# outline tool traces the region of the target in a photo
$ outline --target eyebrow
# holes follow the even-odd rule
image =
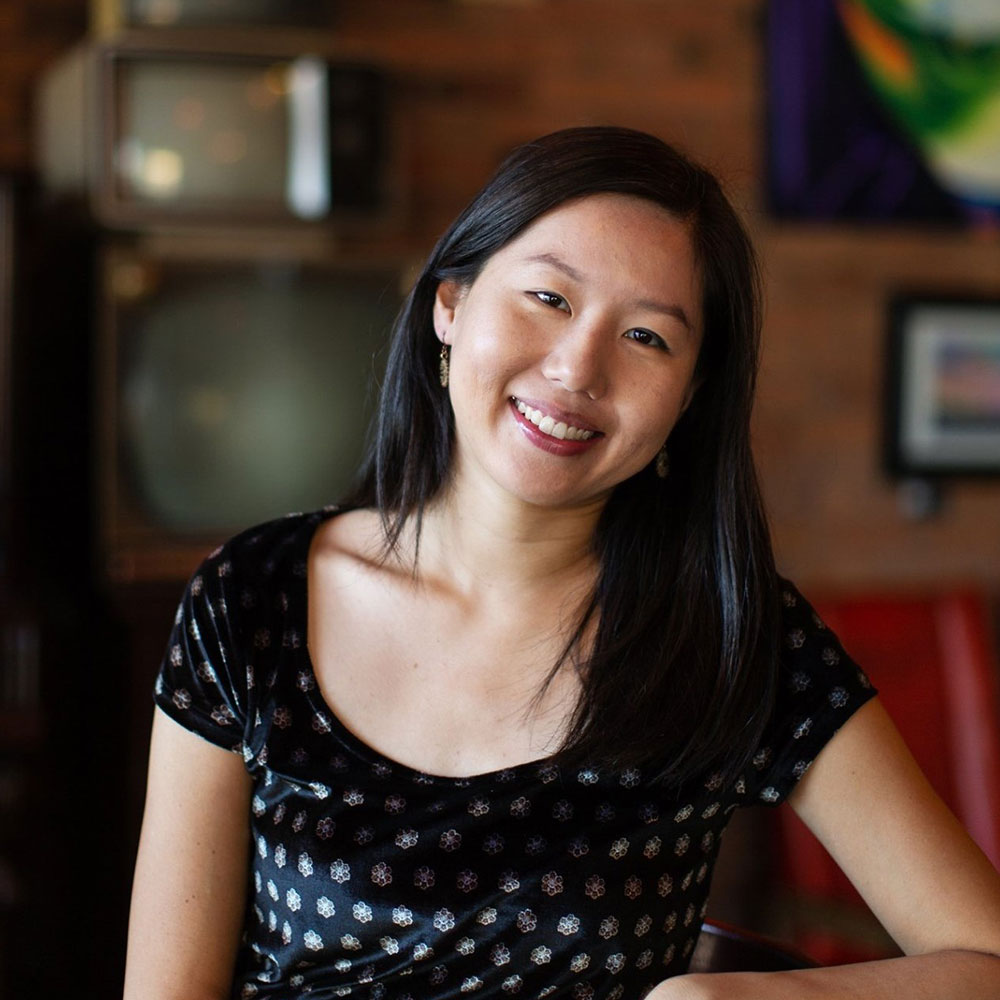
[[[637,308],[660,313],[671,317],[681,322],[689,331],[693,331],[693,326],[684,309],[680,305],[664,303],[649,299],[641,299],[634,304]],[[562,272],[576,282],[584,282],[584,274],[551,252],[544,252],[526,257],[527,262],[535,262],[547,264]]]
[[[549,252],[545,252],[532,255],[525,259],[530,262],[538,262],[548,264],[561,271],[574,280],[578,282],[582,282],[584,278],[583,274],[554,254]]]

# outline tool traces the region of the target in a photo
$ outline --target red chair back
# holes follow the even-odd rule
[[[988,605],[983,595],[969,588],[934,596],[865,595],[815,600],[816,609],[879,689],[882,701],[936,791],[952,809],[996,867],[1000,867],[1000,712],[997,694],[997,660]],[[846,878],[791,810],[780,810],[781,841],[780,877],[787,891],[822,921],[824,901],[831,924],[845,925],[844,913],[869,911]],[[881,948],[824,930],[801,928],[795,943],[826,965],[880,956]]]

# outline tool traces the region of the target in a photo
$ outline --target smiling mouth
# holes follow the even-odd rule
[[[560,440],[585,441],[597,436],[600,432],[580,428],[555,419],[542,411],[531,407],[515,397],[511,397],[512,401],[518,411],[544,434]]]

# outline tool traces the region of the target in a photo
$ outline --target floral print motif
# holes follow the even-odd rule
[[[462,839],[461,835],[455,829],[450,829],[442,833],[439,839],[439,847],[444,851],[450,852],[458,849],[461,845]]]
[[[658,980],[685,971],[699,930],[720,835],[735,807],[781,802],[838,726],[873,693],[868,681],[792,587],[782,593],[785,621],[778,705],[751,765],[731,782],[715,771],[677,791],[659,789],[640,768],[579,767],[566,772],[550,760],[456,780],[417,772],[381,756],[343,728],[320,694],[307,649],[305,558],[315,527],[334,511],[294,516],[243,533],[208,559],[191,582],[179,610],[155,691],[156,704],[177,721],[220,746],[240,752],[254,783],[249,819],[255,850],[249,875],[250,898],[233,997],[297,1000],[311,995],[379,1000],[434,1000],[445,995],[616,1000],[644,995]]]
[[[520,887],[520,882],[515,873],[511,872],[506,872],[501,875],[498,885],[500,889],[507,893],[511,893],[517,891]]]
[[[490,835],[483,841],[482,849],[486,854],[495,855],[501,853],[505,845],[505,839],[499,834],[495,833]]]
[[[549,872],[542,877],[541,882],[541,886],[544,893],[549,896],[554,896],[563,892],[564,888],[564,881],[563,876],[555,872]]]
[[[435,874],[432,869],[426,866],[422,866],[414,872],[413,881],[414,885],[420,889],[430,889],[435,885],[436,879]]]
[[[456,877],[456,886],[462,893],[468,893],[474,891],[478,886],[478,876],[474,871],[468,870],[462,870]]]
[[[496,944],[490,952],[490,959],[495,965],[500,966],[506,964],[510,961],[511,955],[509,948],[502,944]]]
[[[379,862],[371,868],[371,881],[381,887],[386,887],[392,883],[392,870],[390,866],[384,862]]]
[[[405,850],[414,847],[418,843],[419,835],[417,831],[412,829],[398,831],[395,841],[397,846]]]

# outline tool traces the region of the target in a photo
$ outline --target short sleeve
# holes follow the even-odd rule
[[[772,717],[748,774],[748,798],[770,805],[776,805],[785,799],[822,749],[849,717],[877,693],[865,673],[854,661],[811,606],[792,584],[782,580],[782,633],[777,695]]]
[[[155,704],[182,726],[224,749],[242,751],[250,712],[246,662],[238,619],[239,602],[233,564],[223,547],[207,558],[189,581],[178,609],[154,691]]]

